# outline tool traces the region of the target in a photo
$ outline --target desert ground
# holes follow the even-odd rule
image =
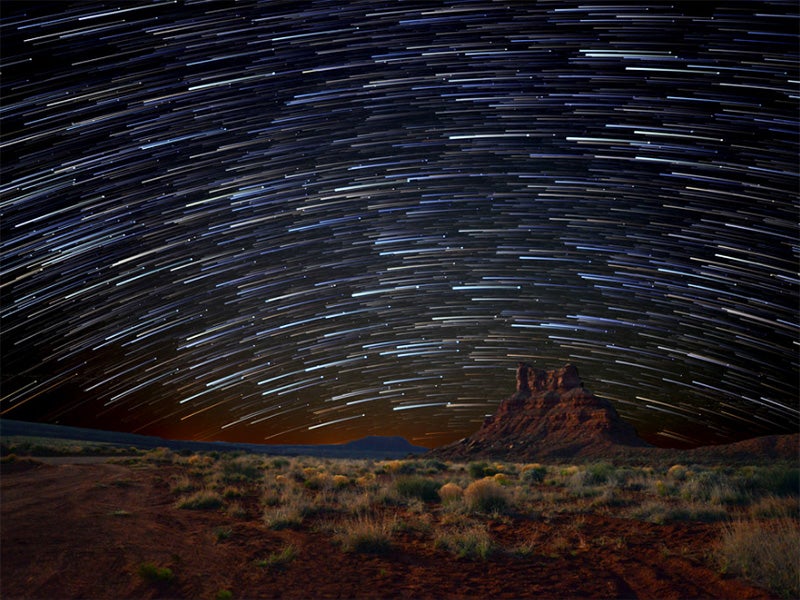
[[[390,461],[283,458],[242,454],[192,453],[158,449],[126,457],[28,457],[6,453],[0,474],[0,590],[3,598],[436,598],[778,598],[798,595],[799,538],[797,465],[618,465],[607,462],[576,464],[451,463],[421,458]]]

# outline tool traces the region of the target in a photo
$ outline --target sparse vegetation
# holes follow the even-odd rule
[[[257,561],[257,565],[261,567],[279,569],[283,569],[296,558],[298,553],[296,547],[290,544],[277,553],[272,553],[265,559]]]
[[[223,505],[223,500],[219,493],[212,490],[204,489],[198,491],[191,495],[180,498],[175,506],[182,509],[199,510],[214,509],[219,508]]]
[[[164,567],[159,567],[149,561],[140,565],[138,572],[141,577],[147,581],[153,583],[166,583],[172,581],[174,578],[174,573],[170,568]]]
[[[264,546],[275,551],[254,561],[250,554],[245,563],[278,570],[303,557],[289,541],[325,531],[343,553],[379,555],[425,547],[428,556],[449,554],[459,559],[478,561],[497,558],[519,562],[552,558],[577,557],[582,553],[630,551],[630,542],[617,531],[597,535],[590,530],[599,517],[613,517],[650,532],[696,528],[719,536],[719,548],[707,547],[692,559],[724,573],[750,580],[785,598],[798,596],[800,522],[798,469],[792,465],[719,466],[672,461],[650,466],[604,462],[529,464],[482,461],[458,465],[436,460],[328,460],[309,457],[274,458],[218,453],[177,453],[161,447],[138,458],[134,468],[156,478],[163,490],[171,491],[172,509],[217,510],[216,522],[203,531],[206,540],[222,553],[238,545],[231,537],[245,539],[254,526],[270,541]],[[141,477],[122,478],[117,474],[97,482],[97,495],[110,487],[125,488],[125,507],[130,508],[128,495],[145,486]],[[165,583],[174,579],[171,569],[144,562],[137,572],[145,581]],[[118,528],[131,513],[107,503],[102,514]],[[686,551],[664,539],[663,556],[683,556]],[[233,597],[227,589],[205,589],[205,597]],[[181,518],[207,521],[208,515],[185,515]],[[6,454],[4,462],[26,459]],[[136,509],[136,522],[145,514]]]
[[[722,539],[719,556],[723,571],[748,578],[786,598],[800,598],[800,524],[797,519],[781,518],[764,522],[749,520],[737,520],[727,526]]]

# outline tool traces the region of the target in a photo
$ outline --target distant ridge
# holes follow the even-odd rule
[[[124,447],[132,446],[144,449],[166,447],[175,450],[232,452],[237,451],[269,455],[296,456],[313,456],[335,458],[365,458],[384,459],[403,458],[411,454],[422,454],[429,449],[413,445],[404,438],[399,436],[371,436],[341,444],[299,445],[257,444],[222,442],[204,442],[168,439],[159,437],[50,424],[0,419],[0,436],[21,436],[65,439]]]

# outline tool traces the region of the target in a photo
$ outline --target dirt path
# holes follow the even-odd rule
[[[177,471],[174,466],[131,466],[104,463],[28,465],[4,470],[0,479],[0,536],[0,575],[2,598],[215,598],[220,590],[231,590],[235,598],[635,598],[771,598],[766,592],[735,579],[725,578],[707,565],[705,557],[718,537],[718,526],[690,523],[662,526],[596,515],[558,517],[548,520],[507,519],[488,524],[492,536],[506,549],[528,540],[543,551],[521,557],[504,551],[486,560],[458,559],[433,544],[429,532],[407,531],[396,534],[394,551],[384,555],[347,554],[334,544],[322,521],[306,523],[300,531],[267,529],[258,518],[258,498],[243,498],[243,505],[254,507],[246,518],[235,518],[219,511],[178,510],[168,484]],[[147,562],[172,569],[175,579],[168,583],[150,583],[137,574],[141,564]],[[297,558],[283,568],[258,567],[257,562],[291,544],[297,549]]]

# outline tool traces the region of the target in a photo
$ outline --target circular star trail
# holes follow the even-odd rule
[[[640,433],[659,443],[692,444],[798,430],[798,10],[795,2],[340,1],[212,3],[214,2],[4,2],[2,20],[2,332],[2,416],[191,438],[283,443],[343,441],[368,434],[400,434],[430,447],[470,434],[512,389],[518,360],[553,369],[571,361],[594,392],[611,400]]]

